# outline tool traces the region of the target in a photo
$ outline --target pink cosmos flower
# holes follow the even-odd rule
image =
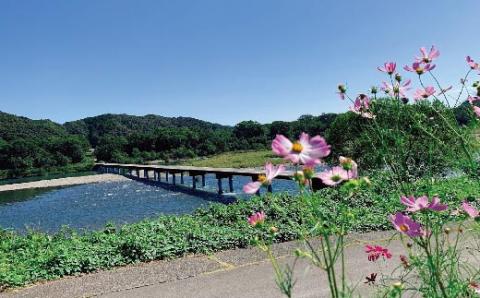
[[[434,47],[436,46],[432,46],[430,50],[431,51],[427,53],[427,51],[425,47],[420,47],[421,57],[416,57],[416,61],[418,62],[429,63],[440,56],[440,52]]]
[[[425,235],[420,224],[414,221],[408,216],[403,215],[401,212],[398,212],[394,215],[390,215],[390,220],[394,227],[400,232],[410,237],[417,237]]]
[[[416,198],[413,196],[408,197],[402,196],[400,200],[403,205],[407,206],[406,211],[414,212],[426,209],[429,209],[435,211],[442,211],[447,210],[448,206],[440,203],[440,199],[437,197],[433,197],[431,202],[430,203],[427,196],[423,196]]]
[[[386,93],[392,96],[397,96],[401,98],[407,97],[406,92],[411,89],[409,86],[411,82],[411,80],[407,80],[405,83],[401,84],[397,82],[392,86],[390,83],[382,82],[383,85],[382,90]]]
[[[473,110],[477,117],[480,118],[480,107],[474,106],[473,105]]]
[[[469,95],[468,100],[470,104],[474,104],[476,101],[480,101],[480,97],[476,96],[470,96]]]
[[[436,66],[436,65],[427,64],[423,64],[419,62],[414,62],[411,67],[407,65],[403,67],[406,71],[418,73],[416,74],[421,75],[426,72],[433,70]]]
[[[423,89],[417,89],[414,94],[414,98],[416,101],[425,100],[429,97],[435,94],[436,91],[434,87],[430,86],[428,86]]]
[[[387,74],[391,75],[395,72],[396,68],[396,63],[392,62],[386,62],[383,67],[377,67],[378,70],[382,72],[389,73]]]
[[[480,284],[472,281],[471,283],[470,281],[469,288],[471,288],[475,293],[480,295]]]
[[[335,186],[341,183],[342,182],[350,179],[349,176],[348,171],[347,171],[341,167],[337,166],[327,170],[326,170],[318,174],[317,177],[321,179],[324,184],[330,186]]]
[[[370,246],[372,245],[366,245],[365,247],[365,251],[368,255],[368,260],[373,262],[376,261],[381,257],[388,259],[392,258],[392,254],[390,253],[388,249],[378,245]]]
[[[252,226],[256,226],[258,224],[262,224],[265,220],[266,216],[264,212],[265,211],[260,211],[262,212],[257,212],[253,214],[247,218],[248,223]]]
[[[475,207],[468,203],[469,202],[464,201],[463,203],[462,201],[462,207],[463,209],[470,217],[475,219],[476,218],[479,216],[480,216],[480,211],[475,208]]]
[[[271,163],[267,163],[265,166],[265,175],[259,175],[258,177],[258,181],[248,183],[248,184],[244,185],[243,190],[245,193],[249,194],[253,194],[257,192],[262,186],[267,186],[271,184],[272,180],[283,172],[285,171],[285,169],[284,165],[280,165],[276,167]]]
[[[302,133],[298,141],[293,144],[289,139],[282,135],[277,135],[272,144],[272,151],[276,154],[295,164],[306,164],[311,165],[320,163],[320,158],[327,157],[330,153],[330,145],[327,144],[324,138],[318,135],[312,138],[311,139],[307,133]]]
[[[365,118],[372,118],[374,117],[372,113],[368,112],[370,104],[370,100],[368,96],[364,94],[360,94],[354,101],[354,105],[350,107],[350,111],[360,115]]]
[[[472,60],[470,56],[467,56],[466,59],[467,63],[473,71],[474,70],[479,70],[480,68],[480,67],[479,63],[476,63],[473,59]]]
[[[339,159],[340,164],[343,169],[347,171],[348,177],[348,178],[353,179],[359,178],[358,177],[358,166],[356,162],[350,158],[340,156]]]

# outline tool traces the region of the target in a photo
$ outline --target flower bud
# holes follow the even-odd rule
[[[399,281],[400,282],[396,282],[391,285],[396,289],[403,289],[403,283]]]
[[[345,85],[341,84],[339,84],[338,87],[337,87],[340,93],[346,93],[347,90]]]
[[[314,175],[314,171],[313,167],[305,166],[303,168],[303,174],[305,179],[312,179]]]
[[[278,228],[274,226],[273,226],[271,227],[270,228],[270,232],[274,234],[278,232]]]
[[[447,227],[444,229],[445,234],[447,234],[448,235],[451,231],[451,229]]]
[[[395,80],[400,83],[402,80],[402,79],[401,75],[397,73],[395,76]]]
[[[479,81],[475,81],[472,85],[472,87],[476,88],[479,87],[480,83]]]
[[[401,99],[404,104],[408,104],[409,100],[408,98],[405,97],[401,98]]]
[[[371,94],[377,94],[378,92],[378,90],[376,86],[372,86],[370,90]]]
[[[410,242],[409,242],[406,244],[408,248],[412,248],[413,246],[414,245]]]

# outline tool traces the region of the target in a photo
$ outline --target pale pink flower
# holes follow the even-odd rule
[[[391,96],[397,96],[402,98],[407,97],[406,92],[411,89],[409,86],[411,84],[411,80],[407,80],[405,83],[401,84],[397,82],[392,86],[391,84],[386,82],[382,82],[383,86],[382,89],[383,91]]]
[[[339,165],[328,170],[326,170],[318,174],[317,177],[321,179],[324,184],[330,186],[335,186],[339,184],[344,181],[349,180],[349,176],[348,171],[345,170],[341,167]]]
[[[417,89],[414,94],[414,98],[416,101],[425,100],[429,97],[435,94],[436,91],[434,87],[430,86],[428,86],[422,89]]]
[[[470,96],[469,95],[468,100],[470,104],[474,104],[475,102],[480,101],[480,97],[476,96]]]
[[[479,63],[475,62],[470,56],[467,56],[466,59],[467,63],[473,71],[474,70],[479,70],[480,68],[480,67]]]
[[[434,47],[436,46],[432,46],[430,50],[431,51],[427,53],[427,51],[425,47],[421,47],[420,49],[421,55],[420,57],[416,57],[416,61],[418,62],[429,63],[440,56],[440,52]]]
[[[350,111],[360,115],[365,118],[372,118],[374,117],[372,113],[368,112],[370,104],[370,100],[368,96],[364,94],[360,94],[354,101],[354,105],[350,107]]]
[[[440,203],[440,199],[437,197],[433,197],[431,202],[430,203],[427,196],[423,196],[416,198],[413,196],[408,197],[402,196],[400,200],[403,205],[407,206],[406,211],[414,212],[426,209],[429,209],[435,211],[442,211],[447,210],[448,206]]]
[[[477,117],[480,118],[480,107],[474,106],[473,105],[473,110]]]
[[[311,165],[320,163],[320,158],[327,157],[330,153],[330,145],[327,144],[324,138],[318,135],[314,137],[310,138],[308,134],[302,133],[298,141],[293,144],[289,139],[282,135],[277,135],[272,144],[272,151],[276,154],[295,164],[306,164]]]
[[[350,158],[349,158],[341,156],[339,158],[339,162],[342,168],[347,171],[348,175],[348,176],[350,179],[354,179],[358,178],[358,166],[356,162]]]
[[[265,220],[266,216],[264,212],[265,211],[260,211],[262,212],[257,212],[253,214],[247,218],[248,223],[252,226],[256,226],[258,224],[262,224]]]
[[[259,175],[257,181],[251,182],[243,186],[243,191],[248,194],[253,194],[257,192],[262,186],[267,186],[271,184],[272,180],[283,172],[285,171],[285,167],[282,165],[278,165],[280,166],[276,167],[271,163],[267,163],[265,166],[265,175]]]
[[[365,247],[365,251],[368,255],[368,257],[367,257],[369,261],[376,261],[381,257],[388,259],[392,258],[392,254],[390,253],[388,249],[378,245],[370,246],[372,245],[366,245]]]
[[[385,62],[383,67],[377,67],[378,70],[382,72],[389,73],[387,74],[391,75],[395,72],[396,68],[396,63],[394,62]]]
[[[420,224],[414,221],[408,216],[403,215],[401,212],[398,212],[394,215],[390,215],[390,220],[394,227],[400,232],[407,235],[408,236],[413,238],[414,237],[422,236],[426,233],[424,233]]]
[[[407,65],[403,67],[406,71],[418,73],[416,74],[421,75],[426,72],[433,70],[435,67],[435,65],[427,64],[423,64],[419,62],[414,62],[411,67]]]
[[[472,218],[476,218],[480,215],[480,211],[475,208],[475,207],[468,203],[469,202],[464,201],[463,203],[462,201],[462,207],[465,212]]]

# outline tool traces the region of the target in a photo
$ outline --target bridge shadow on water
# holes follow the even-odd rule
[[[222,194],[214,193],[205,189],[199,188],[194,189],[190,186],[183,184],[176,184],[174,185],[170,183],[142,178],[134,176],[121,175],[132,180],[151,186],[164,189],[164,190],[177,192],[198,197],[204,200],[226,204],[230,204],[236,202],[239,198],[233,193],[226,193]]]

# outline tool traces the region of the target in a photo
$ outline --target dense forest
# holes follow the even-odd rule
[[[48,120],[34,120],[0,112],[0,178],[15,177],[40,174],[44,172],[72,169],[72,165],[84,169],[94,161],[88,155],[89,149],[93,149],[96,159],[100,161],[117,162],[143,162],[154,160],[167,162],[178,159],[210,155],[230,151],[260,149],[268,148],[270,141],[279,133],[292,137],[303,131],[313,134],[323,134],[335,118],[336,114],[325,114],[318,116],[305,115],[292,122],[277,121],[269,124],[263,124],[253,121],[243,121],[234,126],[226,126],[186,117],[171,118],[154,115],[139,116],[107,114],[66,123],[61,125]]]
[[[326,136],[328,141],[336,147],[336,151],[341,152],[340,148],[351,148],[346,154],[355,155],[355,147],[363,147],[355,143],[361,139],[362,132],[357,130],[361,128],[353,113],[349,112],[341,114],[323,114],[319,116],[305,115],[293,122],[279,121],[263,124],[253,121],[244,121],[232,126],[221,125],[186,117],[165,117],[154,115],[139,116],[107,114],[66,123],[62,125],[48,120],[34,120],[0,112],[0,179],[48,173],[84,170],[90,168],[95,158],[99,161],[130,163],[141,163],[154,160],[162,162],[169,162],[180,159],[211,155],[230,151],[266,149],[276,134],[282,134],[294,139],[303,131],[313,135],[320,134]],[[467,125],[474,119],[467,103],[454,110],[458,125]],[[340,129],[343,133],[337,134]]]

